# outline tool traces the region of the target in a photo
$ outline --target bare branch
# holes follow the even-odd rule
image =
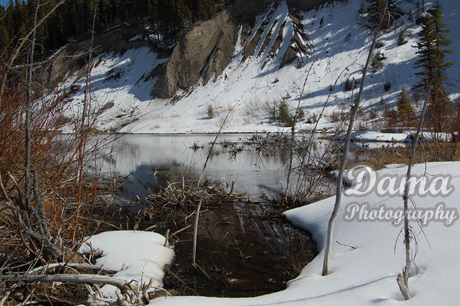
[[[112,285],[118,288],[124,293],[129,288],[129,282],[119,279],[108,276],[89,274],[58,274],[54,275],[0,275],[0,280],[3,282],[17,282],[21,281],[30,282],[63,282],[80,283],[97,284]]]

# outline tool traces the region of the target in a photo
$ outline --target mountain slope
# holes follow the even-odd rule
[[[344,85],[347,79],[358,84],[371,40],[369,32],[364,25],[364,16],[359,14],[361,0],[325,4],[307,12],[299,12],[290,8],[285,2],[267,7],[256,19],[251,28],[244,24],[231,24],[236,34],[225,44],[221,44],[220,37],[232,37],[231,33],[218,36],[207,49],[206,60],[195,65],[187,63],[181,68],[173,60],[179,44],[170,56],[162,57],[147,47],[127,50],[124,54],[114,53],[105,53],[99,56],[91,75],[92,109],[102,109],[96,127],[101,130],[115,130],[122,126],[121,132],[144,133],[197,133],[218,131],[226,116],[230,112],[223,130],[227,132],[279,131],[280,126],[270,120],[270,112],[280,101],[285,100],[293,113],[298,102],[311,123],[326,105],[325,115],[319,127],[334,128],[333,118],[340,112],[347,112],[353,95],[356,91],[344,91]],[[416,55],[417,34],[420,27],[406,15],[398,20],[396,28],[381,37],[382,46],[378,49],[385,57],[382,68],[369,75],[364,92],[361,124],[371,129],[375,111],[395,106],[397,96],[403,86],[409,89],[417,80],[413,66]],[[445,13],[444,19],[451,31],[449,35],[454,42],[452,46],[454,62],[460,51],[460,42],[454,40],[459,34],[458,4],[452,0],[442,0],[441,4]],[[86,79],[75,76],[68,79],[61,87],[67,88],[76,84],[77,91],[65,114],[69,117],[78,117],[81,111]],[[459,96],[459,62],[449,70],[450,88],[453,100]],[[170,98],[158,98],[158,90],[151,90],[165,85],[169,81],[174,87],[174,96]],[[407,28],[408,42],[400,47],[397,43],[399,30]],[[191,69],[197,77],[185,86],[179,79]],[[401,8],[407,13],[416,7],[411,1],[400,1]],[[176,78],[165,78],[161,71],[166,68],[176,74]],[[302,122],[299,128],[311,128],[312,124]],[[208,35],[205,27],[200,30],[202,35]],[[131,40],[144,39],[142,35],[137,35]],[[158,79],[163,79],[162,84],[157,84]],[[228,43],[233,41],[232,51]],[[217,55],[223,59],[216,61]],[[213,116],[209,118],[209,109]],[[228,17],[228,22],[235,22]]]

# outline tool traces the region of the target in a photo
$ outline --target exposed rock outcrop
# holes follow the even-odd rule
[[[214,76],[219,76],[231,60],[236,40],[236,28],[228,12],[224,10],[211,19],[207,21],[200,23],[195,26],[179,40],[172,53],[169,61],[154,73],[159,77],[152,91],[152,96],[163,98],[168,98],[173,96],[178,89],[187,90],[201,80],[206,83]]]
[[[275,57],[279,51],[283,38],[282,31],[277,32],[276,40],[269,44],[270,37],[266,36],[259,50],[259,54],[254,54],[264,31],[267,26],[275,27],[276,23],[269,23],[270,13],[267,9],[271,3],[275,9],[282,0],[236,0],[229,8],[221,11],[211,19],[196,24],[178,40],[175,46],[161,50],[155,47],[148,39],[149,35],[145,29],[147,24],[142,22],[131,25],[123,25],[96,36],[94,45],[99,53],[113,51],[122,53],[130,48],[149,47],[156,50],[160,58],[170,58],[167,62],[153,69],[145,82],[152,80],[151,97],[172,98],[180,91],[186,92],[200,82],[204,84],[220,76],[232,59],[239,29],[241,28],[241,40],[244,45],[244,59],[253,56],[258,56],[270,44],[270,49],[268,53],[271,58]],[[87,51],[90,46],[90,38],[70,44],[60,52],[41,70],[39,82],[52,89],[67,76],[76,71],[83,75],[82,69],[87,63]],[[290,12],[289,17],[292,22],[294,33],[288,49],[284,48],[281,57],[280,67],[290,64],[300,57],[305,57],[308,52],[308,40],[303,31],[303,24]],[[286,0],[290,9],[306,10],[333,0]],[[266,19],[258,28],[254,29],[255,17],[265,10],[268,12]],[[144,39],[130,40],[141,33]],[[285,27],[285,20],[281,27]]]
[[[244,49],[244,58],[261,55],[254,53],[265,28],[269,23],[267,18],[252,37],[248,38],[254,26],[255,17],[272,3],[279,4],[279,0],[258,0],[252,1],[236,0],[230,9],[222,11],[216,16],[208,21],[197,24],[181,38],[175,47],[168,62],[154,70],[150,76],[158,78],[151,92],[153,97],[170,98],[174,96],[178,90],[187,91],[201,80],[205,84],[211,79],[220,75],[231,60],[235,45],[238,28],[242,27],[242,40],[245,44]],[[283,55],[280,67],[292,63],[301,54],[305,57],[308,53],[307,46],[308,40],[303,31],[303,27],[296,17],[290,16],[293,23],[294,31],[291,46]],[[288,5],[298,9],[308,9],[328,1],[329,0],[288,0]],[[282,40],[281,30],[269,53],[273,56],[279,51]],[[266,37],[260,50],[264,50],[269,43],[270,37]]]

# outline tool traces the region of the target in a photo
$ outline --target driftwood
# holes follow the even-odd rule
[[[115,271],[114,271],[106,269],[93,265],[89,264],[77,263],[54,263],[52,264],[48,264],[44,266],[38,267],[27,272],[27,274],[34,274],[38,272],[45,271],[47,271],[51,269],[60,268],[70,268],[79,269],[92,270],[103,271],[107,273],[111,273],[112,274],[117,272]]]
[[[108,276],[89,274],[67,274],[45,275],[30,275],[19,274],[15,275],[0,275],[0,281],[5,282],[18,282],[22,281],[27,282],[70,282],[75,283],[98,284],[103,284],[112,285],[118,288],[123,292],[129,290],[133,290],[131,286],[132,282],[128,282]]]

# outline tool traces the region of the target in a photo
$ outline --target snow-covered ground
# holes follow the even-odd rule
[[[254,298],[171,297],[154,299],[152,305],[313,305],[400,305],[403,299],[396,282],[396,277],[404,265],[405,257],[402,234],[402,219],[396,213],[402,209],[402,189],[400,183],[408,168],[400,165],[391,165],[377,172],[370,172],[360,178],[350,178],[356,183],[363,183],[364,189],[353,187],[355,191],[369,191],[353,195],[348,188],[342,203],[342,208],[336,220],[329,276],[321,276],[322,264],[325,246],[327,225],[335,198],[331,197],[315,203],[288,211],[284,214],[293,223],[311,232],[320,252],[318,256],[304,268],[297,278],[289,282],[286,290]],[[425,221],[423,214],[410,222],[417,242],[413,244],[413,269],[409,282],[413,297],[403,305],[429,306],[436,305],[458,305],[460,276],[458,257],[460,246],[458,235],[460,228],[458,199],[460,195],[460,162],[443,162],[416,165],[412,172],[416,177],[425,179],[425,185],[420,184],[410,192],[411,207],[423,212],[432,211],[432,216]],[[155,279],[154,285],[161,286],[162,268],[171,262],[174,252],[164,245],[164,237],[154,233],[122,231],[93,236],[88,242],[95,248],[102,250],[104,256],[98,260],[97,264],[106,268],[121,271],[114,276],[128,281],[132,279],[148,281],[151,276]],[[378,222],[376,213],[367,219],[360,217],[373,210],[377,210],[386,207]],[[397,193],[392,193],[386,189],[389,185],[388,178],[394,178]],[[370,192],[365,182],[371,181],[372,175],[376,178],[374,187]],[[114,288],[107,285],[103,292],[110,295]],[[89,251],[86,246],[80,251]],[[428,194],[422,194],[428,189]]]
[[[105,232],[92,236],[83,243],[78,252],[91,254],[93,252],[102,251],[101,257],[97,259],[96,265],[111,271],[118,271],[113,277],[128,282],[133,280],[140,284],[150,284],[154,287],[163,287],[164,269],[165,265],[170,265],[174,257],[174,252],[165,242],[165,237],[159,234],[151,232],[135,231],[117,231],[113,232]],[[102,294],[107,297],[115,297],[116,286],[106,285],[101,288]]]
[[[359,81],[371,39],[369,32],[363,25],[364,20],[358,13],[361,1],[352,0],[329,4],[303,14],[302,24],[311,44],[310,57],[299,56],[305,60],[305,65],[300,68],[297,61],[280,69],[280,64],[293,34],[293,25],[286,3],[282,2],[258,17],[252,33],[264,22],[268,24],[256,48],[255,56],[244,59],[243,55],[244,45],[239,38],[237,43],[232,61],[222,74],[206,85],[198,84],[189,92],[173,103],[169,100],[152,98],[150,94],[156,80],[148,77],[154,68],[169,59],[159,59],[156,54],[146,48],[131,49],[122,54],[103,54],[96,61],[97,65],[92,72],[92,109],[105,108],[96,125],[103,130],[109,130],[122,124],[129,124],[120,131],[132,133],[198,133],[218,131],[229,111],[235,106],[224,127],[225,132],[277,131],[285,129],[269,122],[266,108],[285,99],[293,112],[299,101],[307,119],[317,115],[326,106],[325,115],[318,128],[336,128],[330,117],[334,113],[347,112],[352,98],[356,91],[344,91],[344,84],[347,79]],[[370,74],[367,80],[362,105],[364,111],[395,106],[397,97],[403,86],[409,88],[418,81],[413,67],[416,57],[416,44],[420,27],[406,16],[397,21],[398,27],[382,36],[380,40],[384,46],[378,49],[385,55],[384,66],[380,71]],[[447,58],[457,63],[448,70],[449,88],[453,100],[460,95],[460,63],[456,60],[460,51],[460,23],[458,2],[454,0],[440,0],[444,14],[444,20],[451,31],[448,35],[453,42],[450,48],[454,53]],[[78,116],[81,112],[85,80],[73,77],[62,86],[67,89],[75,80],[81,87],[66,112],[67,116]],[[399,1],[398,5],[406,12],[414,11],[416,1]],[[408,42],[400,47],[397,43],[399,32],[404,28],[408,29]],[[284,37],[275,55],[269,52],[274,40],[278,36]],[[367,129],[372,127],[368,117],[361,120]],[[214,109],[214,118],[208,119],[208,106]],[[312,124],[303,123],[299,128],[312,129]],[[388,81],[390,88],[385,92],[384,85]],[[304,91],[302,88],[306,78],[307,82]]]
[[[360,142],[375,142],[379,143],[386,142],[399,142],[410,143],[415,136],[416,130],[414,129],[408,129],[403,132],[396,133],[388,133],[372,130],[365,130],[352,132],[351,136],[353,141]],[[433,142],[434,140],[448,142],[452,140],[452,134],[446,133],[420,132],[420,140],[423,142]],[[341,134],[333,137],[338,140],[345,140],[345,134]]]

